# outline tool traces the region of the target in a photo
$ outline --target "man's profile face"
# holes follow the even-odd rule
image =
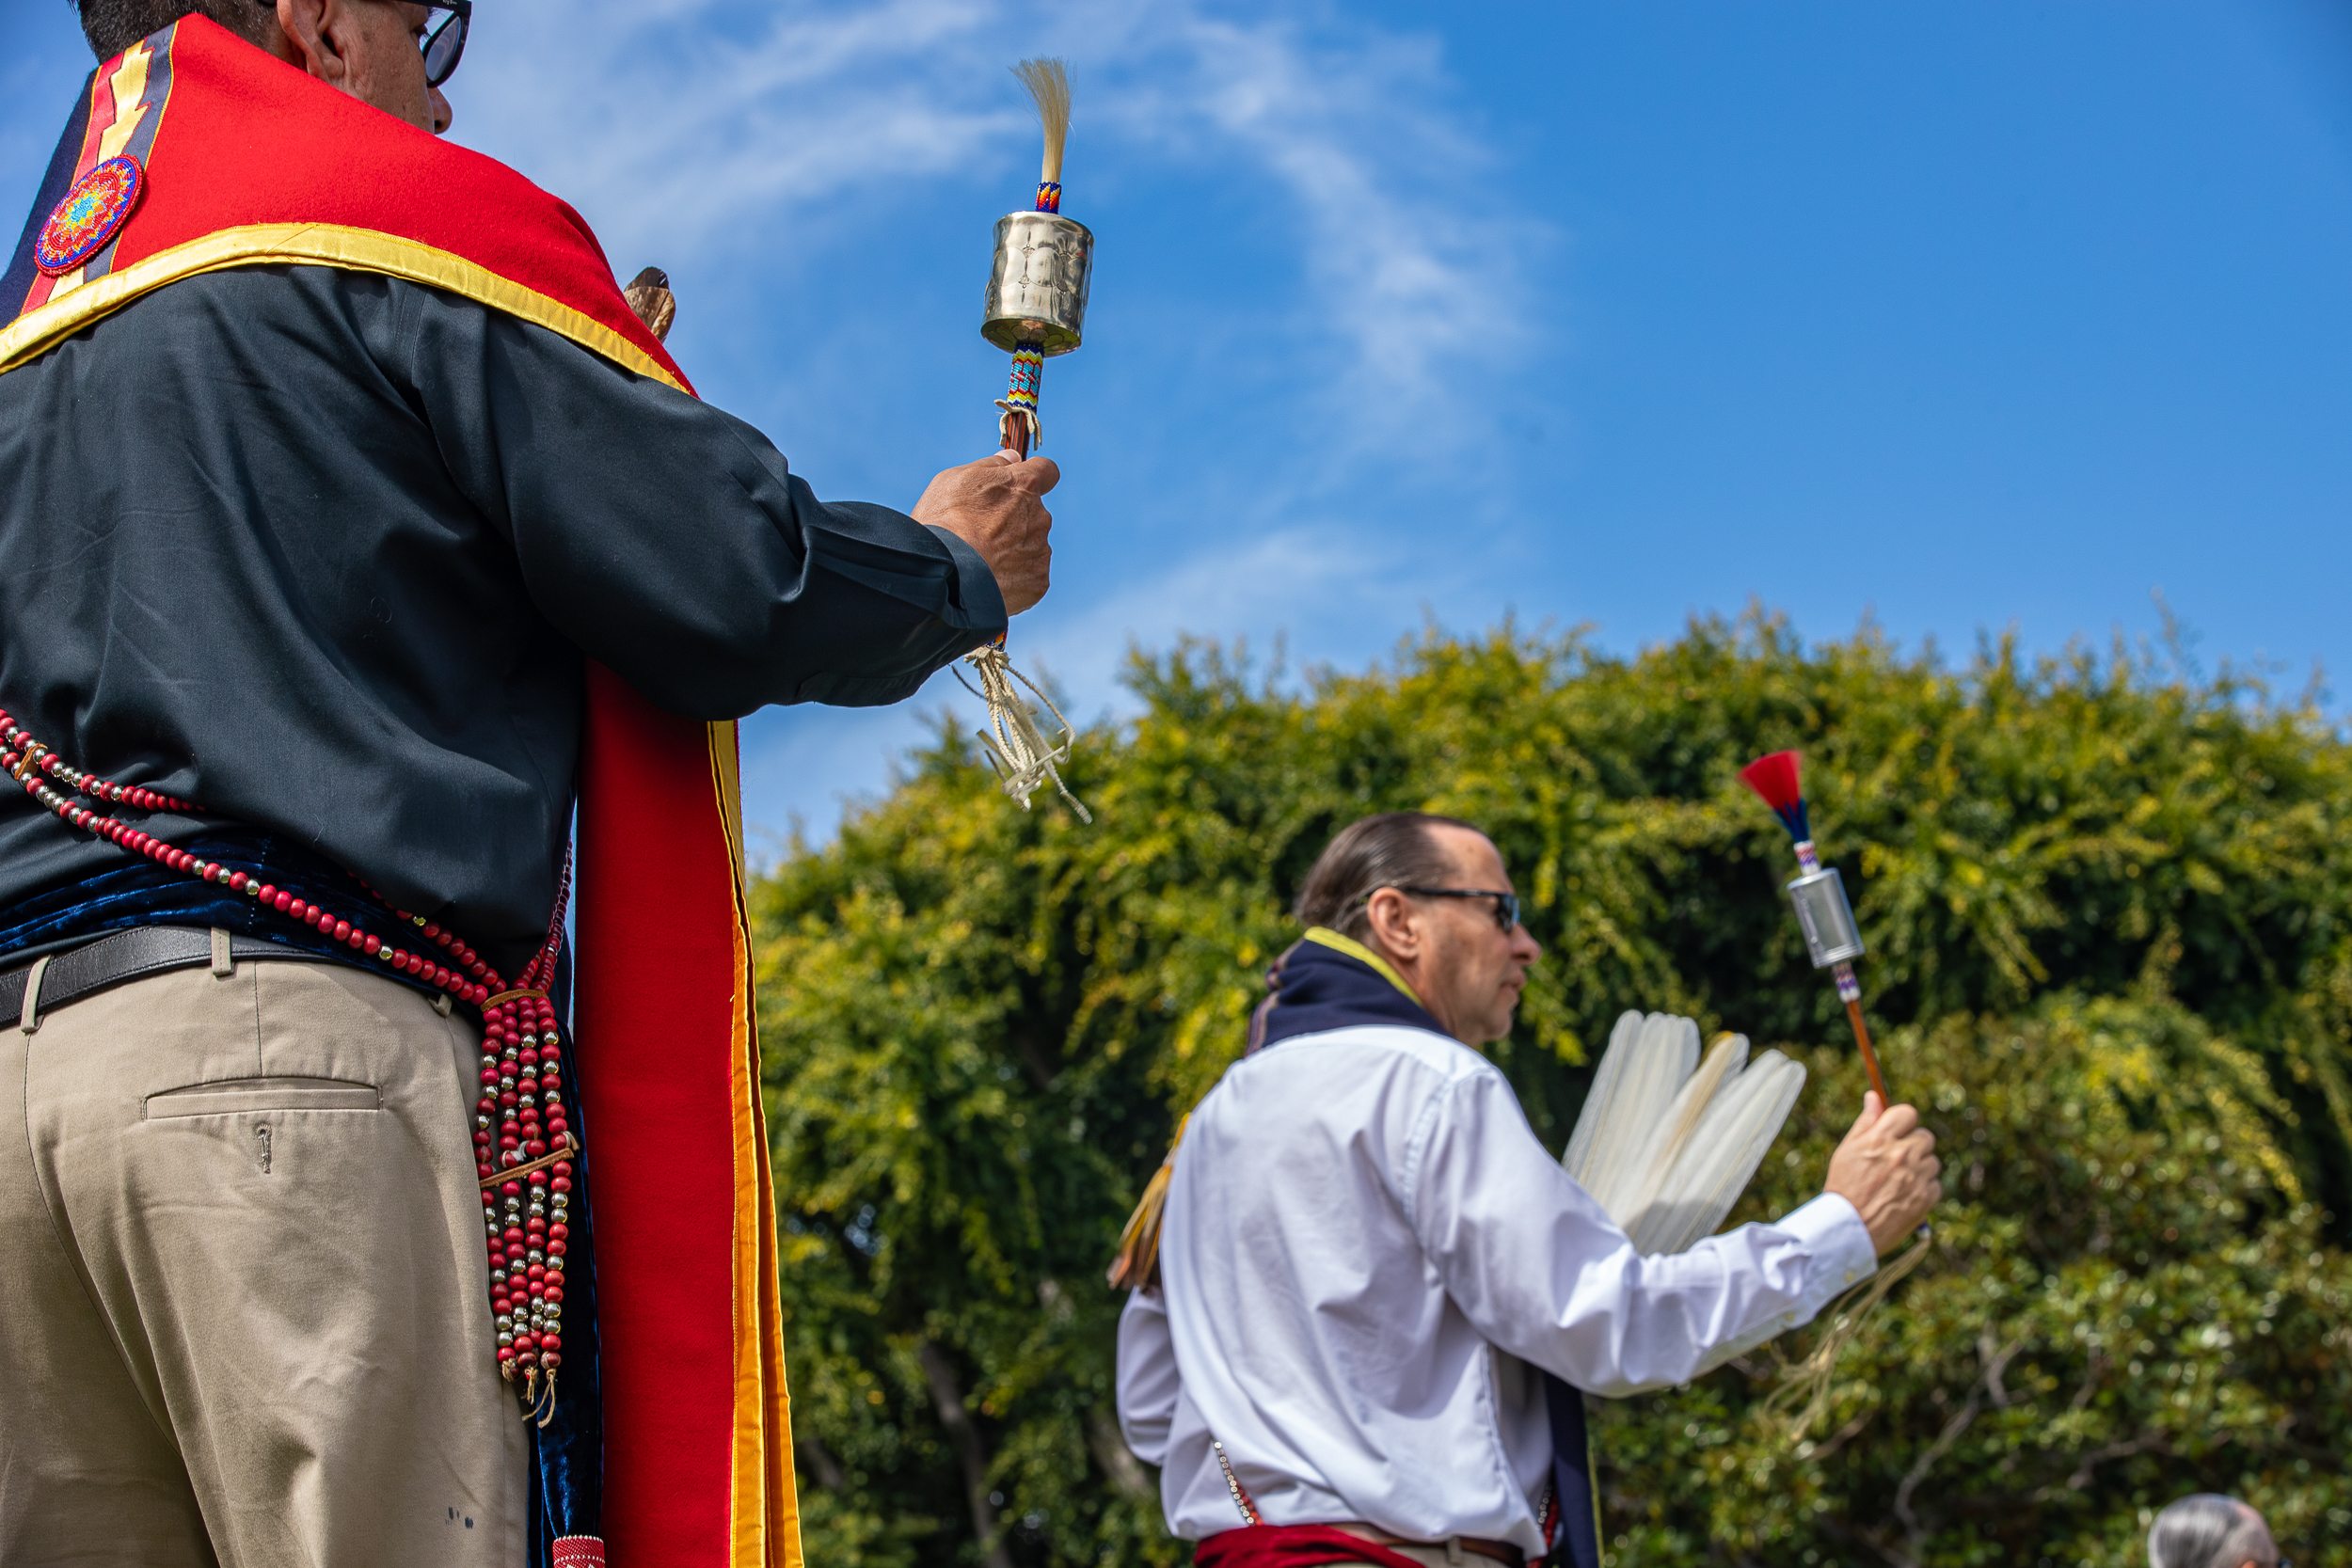
[[[1481,1045],[1508,1037],[1528,968],[1540,957],[1541,949],[1522,925],[1505,931],[1496,925],[1495,901],[1485,898],[1413,898],[1413,909],[1430,945],[1426,961],[1419,966],[1418,986],[1434,1013],[1455,1037],[1470,1045]],[[1445,887],[1515,893],[1497,847],[1482,832],[1448,825],[1434,825],[1429,831],[1450,864]]]
[[[341,90],[437,135],[448,130],[453,115],[443,93],[428,85],[421,46],[434,16],[429,7],[402,0],[278,0],[279,24],[303,66]]]

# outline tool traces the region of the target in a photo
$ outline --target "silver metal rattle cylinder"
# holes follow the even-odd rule
[[[1787,889],[1802,929],[1813,968],[1827,968],[1864,956],[1865,948],[1838,871],[1834,866],[1810,871],[1787,884]]]
[[[1032,344],[1044,358],[1069,353],[1081,345],[1095,236],[1085,225],[1054,212],[1025,211],[1007,214],[996,223],[994,257],[984,297],[981,335],[990,342],[1011,353]]]

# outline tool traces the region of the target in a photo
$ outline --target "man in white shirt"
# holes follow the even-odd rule
[[[1496,847],[1470,824],[1417,814],[1386,814],[1343,831],[1310,871],[1297,911],[1310,934],[1279,961],[1245,1055],[1194,1110],[1171,1156],[1153,1269],[1132,1250],[1121,1265],[1134,1291],[1120,1323],[1117,1400],[1128,1445],[1161,1470],[1165,1516],[1205,1568],[1537,1560],[1552,1550],[1581,1568],[1598,1568],[1579,1389],[1619,1397],[1681,1382],[1811,1318],[1917,1225],[1941,1194],[1932,1140],[1910,1106],[1882,1107],[1874,1095],[1831,1161],[1825,1193],[1772,1225],[1748,1225],[1676,1255],[1645,1258],[1535,1139],[1506,1080],[1474,1047],[1506,1037],[1528,968],[1538,958]]]

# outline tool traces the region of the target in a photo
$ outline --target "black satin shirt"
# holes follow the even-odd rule
[[[583,715],[582,657],[601,660],[663,708],[700,719],[737,718],[767,704],[885,705],[1005,627],[1005,607],[985,563],[959,539],[877,505],[820,502],[759,432],[705,403],[620,369],[553,333],[455,296],[381,277],[317,267],[258,267],[199,276],[149,294],[0,379],[0,703],[73,764],[163,790],[306,847],[364,878],[394,904],[443,920],[511,974],[543,936],[567,833]],[[0,791],[0,928],[11,906],[122,867],[124,851],[65,827],[12,786]],[[206,825],[167,816],[139,824],[177,843]]]

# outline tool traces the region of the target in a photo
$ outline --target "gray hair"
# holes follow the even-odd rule
[[[1373,892],[1388,886],[1434,884],[1448,879],[1452,862],[1431,830],[1439,826],[1480,832],[1474,825],[1452,817],[1416,812],[1391,812],[1362,818],[1343,829],[1325,848],[1308,873],[1295,909],[1301,925],[1331,928],[1351,939],[1362,940],[1371,928],[1365,901]]]
[[[2151,1568],[2238,1568],[2262,1554],[2268,1531],[2259,1513],[2233,1497],[2213,1494],[2199,1494],[2181,1498],[2162,1510],[2149,1530],[2148,1552]]]

